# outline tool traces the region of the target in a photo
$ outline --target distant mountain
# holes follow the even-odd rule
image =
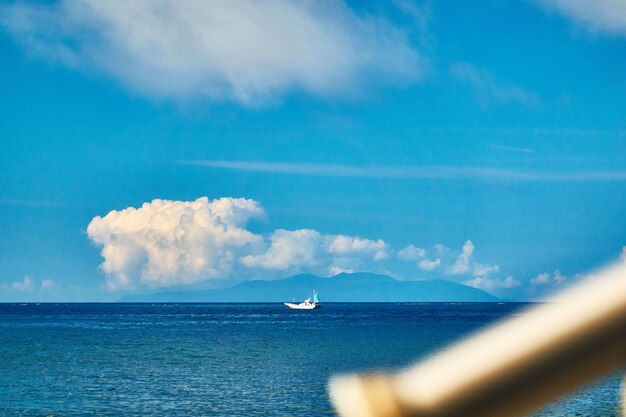
[[[295,300],[299,301],[310,296],[313,289],[317,290],[322,303],[327,302],[488,302],[499,301],[496,297],[482,290],[440,279],[423,281],[400,281],[388,276],[368,273],[343,273],[327,278],[304,274],[284,279],[271,281],[259,280],[246,281],[229,288],[198,291],[175,291],[138,295],[128,295],[119,300],[125,302],[282,302]]]

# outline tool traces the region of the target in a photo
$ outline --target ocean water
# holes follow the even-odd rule
[[[409,364],[498,319],[513,314],[524,306],[519,304],[336,304],[311,311],[290,310],[279,304],[0,304],[0,416],[334,416],[325,387],[330,376],[337,373],[370,370],[393,369]],[[592,386],[545,408],[536,416],[583,416],[606,417],[619,415],[618,396],[621,374],[615,373]]]

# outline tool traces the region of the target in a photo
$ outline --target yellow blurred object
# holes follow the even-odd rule
[[[511,417],[525,414],[611,371],[626,365],[626,263],[620,263],[586,280],[577,286],[559,294],[549,302],[531,308],[512,318],[495,325],[414,366],[393,375],[353,375],[332,378],[329,388],[332,402],[340,415],[346,417]],[[622,395],[626,398],[626,386]]]

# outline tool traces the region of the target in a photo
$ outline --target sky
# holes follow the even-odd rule
[[[486,0],[479,3],[451,1],[300,1],[98,0],[24,1],[0,0],[0,301],[114,301],[127,293],[218,288],[249,279],[278,279],[304,272],[323,276],[360,271],[387,274],[401,280],[444,279],[484,289],[506,300],[535,300],[585,277],[591,270],[626,256],[626,2],[619,0]]]

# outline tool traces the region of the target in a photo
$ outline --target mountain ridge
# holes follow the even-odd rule
[[[482,290],[442,279],[415,281],[401,281],[386,275],[359,272],[357,273],[342,273],[329,277],[321,277],[310,274],[301,274],[276,280],[256,280],[244,281],[228,288],[194,291],[167,291],[148,294],[131,294],[123,296],[119,301],[126,302],[281,302],[299,300],[309,297],[313,289],[318,291],[322,302],[498,302],[496,297]]]

